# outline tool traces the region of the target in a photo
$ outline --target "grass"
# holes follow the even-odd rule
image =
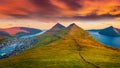
[[[42,46],[35,48],[30,49],[25,51],[20,54],[13,57],[8,58],[1,60],[0,61],[0,68],[22,68],[20,67],[25,68],[93,68],[95,67],[83,61],[78,54],[78,52],[75,46],[74,47],[75,43],[71,40],[67,39],[68,40],[60,40],[54,41],[54,43],[49,44],[45,46]],[[120,66],[120,57],[119,59],[120,55],[119,52],[110,50],[96,48],[88,46],[82,45],[81,43],[81,49],[82,47],[81,54],[86,60],[95,64],[102,68],[119,68]]]
[[[86,32],[83,32],[83,30],[77,28],[74,28],[74,31],[72,30],[72,32],[70,32],[70,30],[67,29],[67,30],[64,30],[62,32],[59,33],[56,33],[57,35],[46,35],[44,34],[40,36],[40,42],[35,45],[33,47],[15,56],[8,58],[0,60],[0,68],[96,68],[94,65],[97,65],[98,67],[100,67],[100,68],[120,68],[120,51],[117,49],[111,49],[110,47],[108,48],[108,47],[103,46],[103,45],[98,42],[88,34]],[[79,54],[78,48],[76,47],[76,44],[75,41],[72,38],[74,38],[77,41],[77,44],[79,45],[80,48],[80,55]],[[85,59],[85,60],[83,60],[83,58]],[[90,62],[90,63],[87,63],[87,62]],[[86,60],[87,62],[84,61]],[[81,32],[79,32],[80,30]],[[69,34],[68,32],[70,32]],[[83,35],[85,35],[85,37]],[[61,39],[60,37],[62,37]],[[80,55],[82,55],[82,57]],[[92,63],[91,65],[90,63]],[[94,64],[93,66],[92,64]]]

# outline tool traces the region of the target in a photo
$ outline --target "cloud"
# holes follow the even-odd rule
[[[45,18],[54,19],[62,17],[65,18],[77,18],[75,17],[79,18],[94,19],[98,18],[111,17],[111,18],[115,17],[119,17],[120,15],[120,0],[0,0],[0,18],[7,18],[11,17],[18,18]]]
[[[31,11],[32,13],[36,11],[36,6],[35,8],[33,4],[32,6],[32,2],[31,4],[28,0],[10,0],[12,1],[6,0],[0,0],[1,3],[0,8],[0,15],[9,15],[6,17],[10,16],[9,17],[14,17],[16,15],[17,16],[18,15],[22,16],[23,15],[29,15]],[[12,15],[13,15],[14,16],[12,16]]]
[[[80,10],[78,9],[82,8],[82,0],[58,0],[64,3],[72,10]]]

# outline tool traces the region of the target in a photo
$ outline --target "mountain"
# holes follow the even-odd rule
[[[0,29],[0,34],[7,36],[13,36],[17,33],[21,32],[28,33],[28,31],[22,30],[21,31],[20,27],[10,27],[12,28]]]
[[[114,26],[109,26],[111,27],[108,27],[99,31],[99,33],[103,35],[115,37],[120,36],[120,29],[116,28],[112,27]]]
[[[40,36],[41,42],[40,43],[41,45],[45,45],[50,43],[56,40],[60,39],[61,38],[55,35],[60,32],[62,31],[60,30],[64,30],[66,27],[65,28],[62,24],[58,23],[56,24],[50,29]]]
[[[24,27],[19,27],[23,30],[26,30],[27,31],[31,34],[33,34],[41,32],[41,30],[39,29],[32,28]]]
[[[28,34],[26,35],[30,34],[33,34],[41,32],[42,31],[37,29],[25,27],[12,27],[10,28],[0,29],[0,35],[3,36],[12,36],[19,35],[23,35]]]
[[[56,25],[51,28],[51,29],[46,32],[46,34],[53,34],[57,31],[62,30],[60,29],[65,29],[65,27],[59,23],[56,24]]]
[[[0,68],[36,68],[119,68],[120,66],[120,50],[118,49],[113,48],[105,46],[94,39],[89,33],[85,31],[81,28],[75,24],[74,23],[63,29],[59,29],[50,34],[46,33],[42,35],[39,36],[40,40],[39,43],[38,43],[31,48],[27,50],[26,50],[18,55],[4,59],[0,60]],[[50,28],[49,32],[51,30]]]
[[[15,34],[18,36],[29,35],[38,33],[42,32],[42,30],[33,28],[24,27],[20,27],[21,30],[23,30],[27,31],[27,33],[25,32],[19,32]]]

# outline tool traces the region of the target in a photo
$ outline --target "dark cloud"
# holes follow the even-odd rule
[[[51,0],[30,0],[38,9],[37,13],[44,14],[52,14],[60,12],[57,10],[60,10],[49,1]]]
[[[107,14],[101,15],[97,16],[99,15],[94,14],[94,16],[92,13],[91,15],[83,16],[74,16],[71,18],[76,19],[80,19],[87,20],[91,20],[95,19],[93,20],[106,19],[112,19],[118,17],[120,17],[120,14],[116,15]]]
[[[54,9],[56,7],[52,5],[49,0],[30,0],[31,2],[39,8],[39,7],[45,9],[49,9],[47,10],[51,9]]]
[[[25,15],[19,14],[6,14],[15,18],[29,18],[29,15]]]
[[[84,1],[80,0],[59,0],[63,2],[69,7],[73,10],[77,10],[81,8],[82,8],[82,2]]]

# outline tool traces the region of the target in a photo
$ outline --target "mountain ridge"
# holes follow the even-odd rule
[[[18,55],[5,59],[1,60],[0,63],[1,64],[0,67],[3,68],[7,67],[16,68],[22,68],[20,67],[26,68],[30,67],[31,68],[63,68],[61,67],[68,68],[100,68],[119,67],[120,62],[118,61],[120,60],[119,58],[120,54],[119,53],[120,51],[112,50],[114,49],[104,47],[104,45],[103,45],[98,42],[88,33],[74,24],[68,28],[62,29],[56,31],[52,34],[51,35],[47,34],[44,34],[39,36],[40,40],[39,43],[38,43],[31,48],[25,51]],[[15,61],[12,61],[13,60]]]

